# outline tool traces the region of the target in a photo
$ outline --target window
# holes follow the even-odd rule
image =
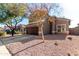
[[[65,24],[61,24],[57,25],[57,32],[65,32],[66,30],[65,31],[66,27]]]
[[[65,25],[62,25],[62,32],[66,31],[65,30]]]
[[[58,32],[61,32],[61,26],[58,26]]]

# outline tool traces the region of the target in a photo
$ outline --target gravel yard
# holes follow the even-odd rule
[[[14,39],[2,39],[3,42],[6,46],[10,53],[14,56],[79,56],[79,36],[69,35],[65,36],[67,35],[46,35],[45,38],[45,43],[43,43],[41,38],[37,36],[33,36],[29,38],[23,38],[25,37],[29,37],[27,36],[26,36],[23,37],[23,36],[20,38],[15,39],[17,38]],[[21,39],[23,40],[18,40]]]

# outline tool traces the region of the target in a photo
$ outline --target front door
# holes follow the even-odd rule
[[[49,34],[52,34],[52,22],[50,22],[49,25],[50,26],[49,30]]]

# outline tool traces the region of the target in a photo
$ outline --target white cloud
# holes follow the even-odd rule
[[[78,2],[74,2],[76,1],[74,0],[70,2],[67,1],[66,3],[63,2],[62,4],[64,8],[64,13],[65,17],[70,18],[72,20],[71,23],[70,27],[74,27],[77,26],[78,22],[79,24],[79,3]],[[69,1],[70,1],[71,0],[69,0]]]

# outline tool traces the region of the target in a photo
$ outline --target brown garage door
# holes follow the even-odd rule
[[[36,35],[38,35],[39,29],[38,31],[38,27],[34,26],[36,27],[27,27],[27,34]]]

